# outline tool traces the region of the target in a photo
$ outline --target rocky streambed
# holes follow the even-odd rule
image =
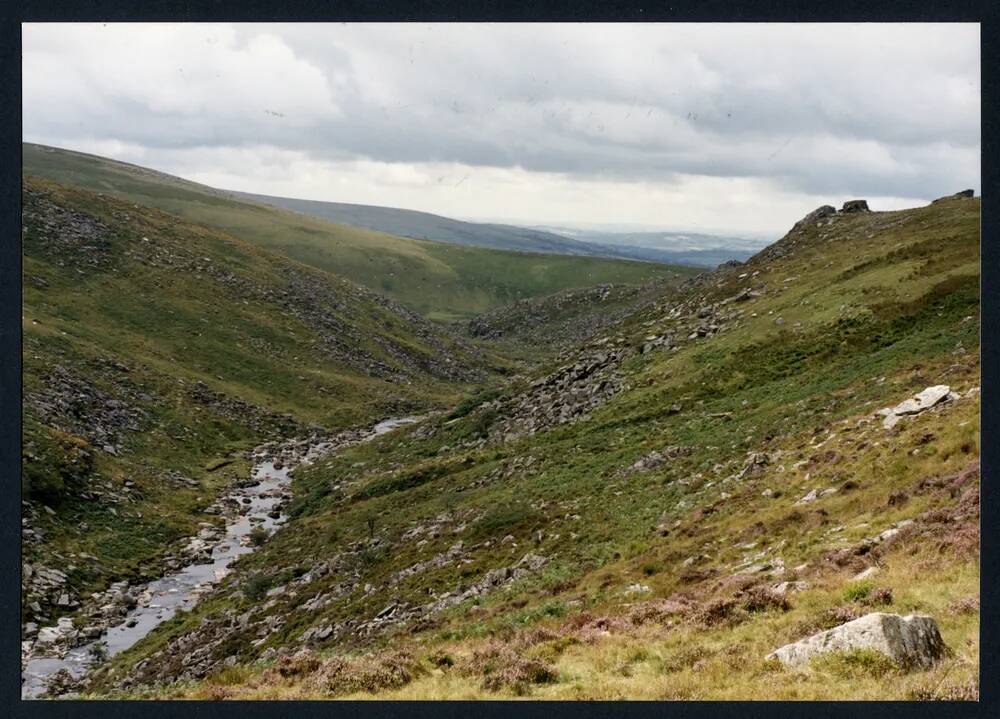
[[[108,602],[90,611],[91,623],[78,629],[71,617],[63,617],[56,625],[38,629],[33,640],[22,642],[22,698],[29,699],[70,692],[90,669],[105,659],[128,649],[178,612],[193,607],[200,598],[231,571],[230,565],[236,558],[255,550],[251,534],[274,533],[285,521],[284,508],[290,498],[290,472],[296,465],[308,463],[347,445],[367,440],[419,419],[414,416],[384,420],[368,430],[349,430],[330,437],[263,445],[253,451],[254,464],[251,475],[214,503],[209,511],[226,517],[224,528],[205,522],[197,536],[191,537],[182,551],[189,561],[176,571],[144,585],[130,587],[124,582],[117,583],[99,596]]]

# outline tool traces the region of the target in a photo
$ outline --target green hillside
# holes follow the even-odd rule
[[[454,402],[464,389],[483,380],[492,364],[482,354],[406,309],[358,285],[263,250],[220,231],[184,223],[160,211],[46,181],[28,179],[23,186],[23,353],[24,433],[22,490],[29,530],[24,545],[24,561],[67,573],[69,582],[57,592],[27,594],[25,617],[50,621],[70,608],[58,603],[61,593],[75,598],[116,579],[157,576],[168,542],[196,532],[199,521],[218,521],[201,512],[223,488],[247,472],[246,450],[265,440],[307,435],[318,430],[356,427]]]
[[[571,351],[604,328],[615,323],[662,298],[676,283],[672,280],[650,282],[645,285],[598,285],[590,288],[566,290],[546,296],[522,300],[484,313],[469,320],[466,333],[480,343],[501,353],[506,357],[541,361],[551,358],[555,352]]]
[[[966,699],[978,697],[979,619],[979,199],[949,198],[925,207],[895,212],[840,213],[804,222],[742,266],[724,268],[663,295],[559,360],[504,386],[487,382],[451,411],[295,471],[290,521],[189,614],[176,617],[98,672],[88,690],[94,696],[248,699],[296,698],[783,699]],[[839,652],[796,670],[765,658],[778,647],[874,611],[930,614],[951,652],[931,670],[906,671],[876,652]],[[879,411],[933,385],[949,385],[947,400],[886,429]]]
[[[433,320],[451,320],[471,316],[520,299],[603,283],[642,283],[655,278],[685,278],[697,272],[689,267],[585,257],[519,253],[443,244],[399,237],[343,225],[265,205],[242,201],[211,188],[143,168],[81,153],[27,143],[23,144],[24,173],[104,193],[169,212],[191,222],[211,226],[314,267],[338,274],[388,296]]]

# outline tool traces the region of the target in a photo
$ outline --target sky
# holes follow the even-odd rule
[[[299,198],[403,207],[466,219],[585,227],[600,225],[779,236],[815,207],[865,197],[873,210],[911,207],[966,188],[980,189],[980,69],[978,24],[164,24],[27,24],[23,26],[23,140],[89,152],[153,168],[220,188]]]

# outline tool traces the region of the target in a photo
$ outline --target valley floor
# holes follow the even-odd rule
[[[364,442],[351,442],[293,471],[282,530],[263,537],[195,604],[98,666],[75,691],[87,698],[323,699],[976,699],[979,685],[979,200],[963,196],[900,212],[837,212],[822,207],[753,259],[676,283],[566,291],[480,316],[462,336],[364,288],[218,231],[100,195],[33,179],[26,184],[25,303],[24,637],[29,651],[43,624],[63,621],[76,638],[128,613],[130,592],[115,584],[183,565],[194,533],[217,531],[225,521],[213,503],[249,467],[248,449],[264,441],[323,434],[321,427],[362,427],[388,416],[423,414],[422,420]],[[767,657],[778,648],[873,613],[930,615],[948,648],[919,670],[870,649],[832,651],[794,668]]]
[[[442,628],[411,634],[403,628],[377,646],[358,652],[298,650],[256,663],[221,669],[203,680],[111,695],[132,698],[241,699],[481,699],[485,698],[730,700],[913,699],[965,700],[977,698],[979,653],[978,466],[974,448],[978,431],[978,388],[972,385],[953,406],[918,416],[900,433],[887,436],[879,421],[854,416],[828,429],[824,451],[840,453],[869,442],[886,442],[886,456],[916,457],[936,445],[941,448],[905,482],[881,488],[864,486],[812,503],[800,504],[808,484],[774,498],[761,496],[775,478],[766,471],[746,482],[730,501],[753,502],[759,510],[743,515],[763,522],[715,528],[690,518],[643,557],[610,564],[581,579],[570,592],[512,587],[449,617]],[[838,652],[794,670],[765,657],[781,645],[873,611],[930,615],[937,620],[950,654],[930,670],[903,672],[876,652]],[[694,552],[709,545],[722,555],[756,562],[728,575],[696,569],[718,557],[678,562],[679,576],[664,576],[671,557],[699,558]],[[821,453],[804,442],[778,450],[788,469],[793,459]],[[783,547],[784,564],[757,547]],[[789,517],[811,529],[787,532]],[[891,538],[872,543],[871,538],[899,526]],[[774,527],[786,522],[779,536],[755,527]],[[847,458],[847,473],[858,466]]]

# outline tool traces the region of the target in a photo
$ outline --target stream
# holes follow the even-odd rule
[[[275,457],[261,459],[252,468],[253,486],[233,490],[225,497],[236,502],[242,509],[240,514],[228,520],[221,537],[212,547],[210,561],[195,562],[145,585],[135,608],[122,617],[120,623],[108,628],[97,638],[70,649],[63,656],[38,656],[29,658],[22,670],[22,699],[37,699],[47,691],[49,680],[63,670],[75,679],[83,676],[94,664],[98,645],[103,645],[105,657],[110,657],[128,649],[178,612],[192,608],[203,595],[230,572],[229,565],[240,556],[254,551],[255,547],[250,541],[250,533],[256,527],[261,527],[271,534],[288,519],[281,511],[291,480],[289,475],[297,463],[310,463],[329,452],[348,445],[321,442],[310,447],[303,457],[283,464]],[[421,417],[405,417],[382,420],[358,441],[367,441],[401,426],[418,421]]]

